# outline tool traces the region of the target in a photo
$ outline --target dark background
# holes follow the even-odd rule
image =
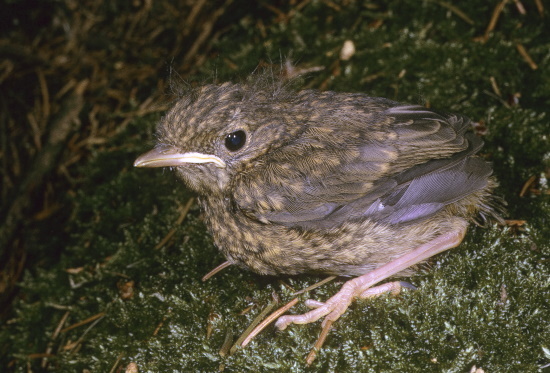
[[[8,1],[0,3],[0,311],[0,371],[122,371],[132,361],[143,371],[307,371],[304,359],[320,331],[318,324],[293,327],[278,334],[271,327],[246,349],[228,354],[233,342],[274,297],[287,302],[296,291],[321,279],[313,277],[265,278],[231,267],[204,284],[199,278],[223,260],[204,230],[196,204],[184,209],[192,196],[167,170],[136,170],[131,166],[136,156],[152,146],[154,126],[182,86],[243,79],[257,68],[279,69],[292,60],[294,72],[303,72],[302,87],[359,92],[469,115],[486,144],[482,155],[492,161],[501,185],[497,192],[508,201],[509,227],[472,228],[461,247],[433,259],[426,268],[406,280],[419,287],[419,291],[357,303],[336,324],[312,369],[316,371],[414,372],[469,371],[475,366],[487,372],[534,372],[550,362],[549,248],[550,98],[548,11],[541,1],[369,1],[159,1]],[[308,295],[321,301],[336,292],[342,281],[336,281]],[[346,40],[353,41],[357,52],[344,61],[339,54]],[[305,311],[303,304],[292,312]]]

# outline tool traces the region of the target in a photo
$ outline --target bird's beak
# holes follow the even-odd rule
[[[148,152],[143,154],[136,159],[134,163],[134,167],[174,167],[183,166],[190,163],[198,164],[199,163],[212,163],[219,168],[225,168],[226,164],[222,159],[214,155],[194,152],[179,153],[175,148],[168,146],[158,146]]]

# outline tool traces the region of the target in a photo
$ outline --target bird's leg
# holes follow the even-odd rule
[[[323,304],[314,301],[308,303],[316,309],[301,315],[291,315],[281,316],[277,321],[275,325],[282,330],[292,323],[297,324],[305,324],[314,322],[325,316],[323,327],[335,321],[343,314],[354,299],[383,293],[385,291],[392,290],[385,286],[372,288],[373,285],[409,267],[425,260],[439,253],[459,245],[463,239],[466,232],[466,222],[461,220],[459,225],[455,230],[442,234],[431,241],[424,244],[412,251],[366,274],[348,281],[342,287],[340,291],[329,299]]]
[[[393,281],[395,282],[390,282],[374,287],[369,288],[359,295],[358,298],[365,299],[370,298],[374,298],[384,294],[389,293],[395,296],[400,293],[401,289],[406,288],[416,290],[415,286],[409,283],[402,281]],[[306,306],[313,309],[318,308],[324,305],[326,303],[311,299],[305,301]]]
[[[233,264],[232,263],[228,261],[226,261],[219,265],[215,268],[202,277],[201,281],[202,280],[204,282],[206,281],[217,273],[226,268]]]
[[[363,298],[370,298],[377,297],[385,293],[390,293],[397,296],[403,287],[414,289],[417,288],[406,282],[398,281],[394,281],[370,288],[361,293],[358,297]],[[307,357],[306,360],[307,365],[311,365],[315,359],[318,351],[320,350],[331,328],[333,321],[331,320],[325,320],[323,323],[323,328],[316,342]],[[325,303],[310,299],[305,302],[308,307],[313,308],[317,308],[322,307]]]

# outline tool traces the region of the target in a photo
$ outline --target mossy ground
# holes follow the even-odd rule
[[[185,80],[199,82],[215,73],[219,81],[247,76],[262,60],[277,64],[290,56],[298,68],[321,66],[325,69],[305,76],[303,86],[342,91],[353,91],[465,114],[483,125],[484,157],[492,161],[501,186],[496,192],[507,200],[510,219],[527,221],[522,227],[472,227],[461,246],[434,258],[427,267],[406,280],[419,288],[396,296],[356,302],[336,324],[311,368],[303,361],[320,331],[319,324],[293,326],[281,333],[269,328],[247,347],[229,355],[219,351],[228,340],[233,341],[276,296],[283,301],[291,299],[292,289],[301,289],[321,279],[316,277],[266,278],[230,267],[203,284],[199,278],[224,260],[205,231],[195,204],[180,225],[176,223],[184,205],[193,197],[168,170],[144,170],[132,168],[134,158],[153,144],[152,134],[158,114],[147,115],[130,123],[126,129],[76,167],[81,187],[68,197],[75,209],[62,227],[35,227],[32,251],[60,253],[26,270],[10,319],[1,326],[0,343],[6,368],[15,371],[105,372],[122,370],[129,362],[136,362],[141,372],[302,372],[469,372],[473,365],[487,372],[537,372],[550,362],[550,204],[548,181],[550,166],[550,94],[548,13],[541,15],[533,2],[524,1],[526,14],[522,15],[512,1],[507,3],[494,29],[481,41],[498,1],[484,2],[466,1],[455,4],[467,17],[462,17],[447,3],[435,1],[341,2],[310,1],[281,7],[281,18],[268,24],[254,12],[271,12],[261,5],[227,27],[213,47],[219,57],[207,59],[195,75]],[[324,300],[337,291],[343,281],[335,281],[303,296]],[[357,51],[349,61],[341,61],[338,54],[345,40],[353,40]],[[538,66],[532,69],[517,47],[521,44]],[[521,189],[531,176],[536,183],[520,197]],[[162,247],[155,249],[172,228],[176,232]],[[67,330],[72,325],[95,316],[93,320]],[[130,286],[134,296],[121,295]],[[306,311],[301,304],[291,312]],[[61,332],[55,332],[62,319]]]

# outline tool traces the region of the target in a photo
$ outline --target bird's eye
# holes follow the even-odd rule
[[[242,148],[244,145],[246,141],[246,133],[242,130],[237,130],[237,131],[230,133],[225,139],[225,145],[228,150],[232,151],[236,151]]]

